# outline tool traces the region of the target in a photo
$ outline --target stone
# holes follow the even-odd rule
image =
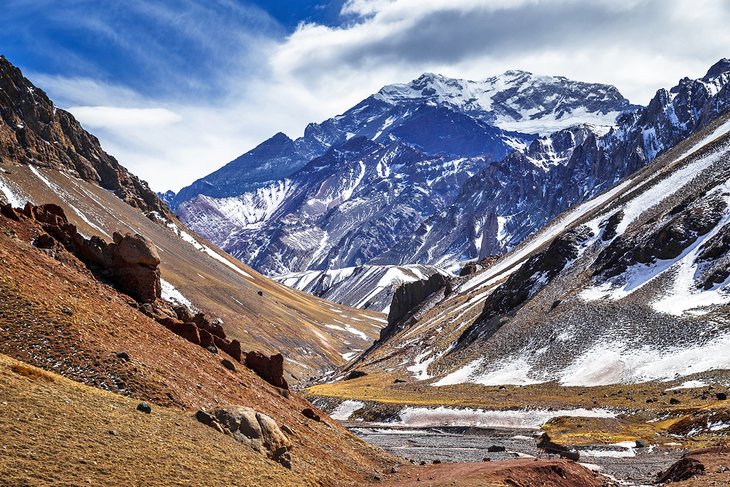
[[[350,380],[355,379],[369,375],[366,372],[357,370],[353,370],[345,376],[344,380]]]
[[[506,448],[504,446],[498,445],[492,445],[487,448],[487,451],[491,453],[496,452],[502,452],[506,451]]]
[[[283,365],[284,359],[281,354],[276,354],[267,356],[260,352],[253,351],[247,353],[245,359],[245,365],[254,372],[272,385],[284,389],[288,389],[288,385],[283,376]]]
[[[56,240],[53,237],[46,233],[40,235],[33,240],[32,245],[37,248],[42,249],[50,249],[54,248],[57,244]]]
[[[553,442],[547,433],[543,433],[540,438],[537,444],[537,447],[551,454],[556,454],[563,458],[569,459],[574,461],[578,461],[580,456],[578,452],[567,447]]]
[[[212,415],[219,424],[229,430],[234,438],[290,469],[292,464],[291,452],[292,444],[272,418],[251,408],[243,406],[232,406],[216,409]],[[202,419],[207,420],[207,416],[201,414]]]
[[[639,439],[640,440],[636,440],[636,445],[635,443],[636,448],[645,448],[649,446],[649,445],[646,441]]]
[[[227,359],[223,359],[221,362],[222,365],[227,369],[231,371],[235,371],[236,369],[235,365],[231,361]]]
[[[120,241],[117,243],[118,247],[117,251],[120,258],[129,264],[137,264],[149,267],[157,267],[160,263],[159,255],[154,244],[148,239],[138,234],[132,235],[127,235],[122,237]],[[115,244],[117,240],[115,237]]]
[[[289,435],[294,435],[294,430],[293,432],[292,428],[285,424],[284,423],[281,427],[282,431]]]
[[[657,483],[664,484],[664,483],[679,482],[691,479],[691,478],[705,473],[705,467],[698,459],[689,457],[683,457],[664,472],[660,473],[657,478]]]
[[[723,400],[721,401],[727,400],[727,394],[724,392],[719,392],[717,393],[716,394],[716,399],[719,400]]]
[[[387,319],[389,325],[394,325],[404,319],[408,316],[433,293],[445,287],[449,281],[449,278],[439,273],[432,275],[427,279],[410,282],[402,284],[397,288],[393,296]],[[381,340],[387,337],[390,329],[386,326],[381,333]],[[389,333],[395,333],[394,329]]]
[[[218,350],[214,343],[212,344],[207,347],[207,350],[213,354],[217,354],[218,352]]]
[[[304,408],[301,413],[306,417],[315,421],[319,422],[321,421],[321,417],[310,408]]]
[[[124,351],[119,351],[115,353],[115,356],[121,360],[128,362],[130,361],[130,357],[128,353]]]
[[[680,404],[681,401],[679,399],[672,397],[671,399],[670,397],[669,403],[673,405]]]
[[[151,406],[146,402],[141,402],[137,405],[136,409],[141,412],[148,414],[150,414],[152,410]]]
[[[204,424],[209,426],[216,422],[216,419],[210,414],[201,409],[199,409],[195,414],[195,419]]]

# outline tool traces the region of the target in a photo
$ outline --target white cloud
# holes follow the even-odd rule
[[[187,16],[179,28],[188,30],[216,59],[209,83],[215,90],[214,96],[191,96],[182,72],[170,77],[168,94],[144,96],[129,88],[86,78],[30,77],[66,107],[70,110],[101,139],[106,149],[156,189],[177,189],[214,170],[281,130],[292,137],[300,136],[307,123],[337,115],[386,84],[408,81],[427,71],[477,80],[512,69],[522,69],[542,74],[564,75],[577,80],[615,84],[632,102],[646,104],[658,87],[670,87],[683,76],[700,77],[717,59],[730,56],[730,6],[722,0],[634,0],[625,2],[564,0],[348,0],[342,10],[343,25],[336,27],[305,23],[285,39],[237,33],[234,40],[219,46],[220,37],[205,39],[216,19],[205,17],[206,28],[194,27],[195,14]],[[156,67],[163,78],[176,65]],[[170,12],[156,11],[152,14],[169,18]],[[159,59],[159,45],[153,52]]]
[[[180,115],[165,108],[131,108],[100,106],[75,106],[67,109],[79,119],[83,121],[88,128],[95,129],[124,130],[136,128],[147,129],[153,129],[166,127],[183,120]]]

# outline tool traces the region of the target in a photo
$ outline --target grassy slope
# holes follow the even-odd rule
[[[195,237],[199,245],[206,245],[230,264],[223,264],[182,239],[161,222],[153,222],[137,209],[133,208],[102,188],[54,170],[36,169],[58,189],[52,190],[26,166],[0,161],[0,169],[8,169],[9,175],[0,171],[0,179],[37,204],[56,203],[63,207],[69,220],[85,235],[100,235],[109,242],[114,231],[140,233],[153,241],[159,250],[162,277],[177,288],[199,308],[224,320],[224,328],[229,336],[240,340],[246,349],[257,349],[268,353],[281,352],[287,359],[286,367],[298,378],[318,376],[326,369],[345,362],[340,354],[368,347],[382,326],[383,314],[344,307],[286,287],[262,276],[199,237]],[[344,331],[345,325],[349,325],[365,334],[366,338]],[[326,327],[330,324],[339,325],[340,329]],[[185,231],[184,226],[177,221],[177,227]],[[71,205],[83,214],[83,219]],[[90,226],[86,220],[93,223],[97,228]],[[99,228],[108,234],[102,236]],[[194,232],[187,230],[192,239]]]
[[[196,346],[173,334],[129,305],[128,299],[109,286],[96,280],[69,254],[64,263],[52,258],[28,244],[27,227],[0,217],[0,352],[83,383],[160,405],[178,407],[189,415],[197,409],[232,404],[246,405],[268,414],[279,424],[288,424],[294,431],[294,475],[309,476],[326,485],[358,484],[377,471],[383,471],[400,462],[356,438],[333,421],[313,422],[302,415],[301,410],[311,405],[294,393],[288,398],[241,365],[234,373],[221,366],[222,356]],[[25,437],[27,448],[37,448],[42,438]],[[132,360],[126,362],[116,357],[115,351],[126,351]],[[42,412],[42,403],[28,407],[29,414]],[[12,421],[22,434],[27,429],[20,422]],[[35,469],[41,471],[44,464],[37,463]]]
[[[138,485],[314,485],[314,479],[302,472],[293,473],[249,449],[233,439],[197,422],[189,412],[155,406],[149,415],[135,411],[138,401],[80,384],[15,360],[5,355],[0,355],[0,432],[3,453],[0,457],[0,475],[3,485]]]

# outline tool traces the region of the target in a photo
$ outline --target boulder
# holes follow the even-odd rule
[[[247,445],[254,450],[266,455],[286,467],[291,469],[291,453],[292,443],[281,430],[275,421],[270,417],[251,408],[243,406],[233,406],[214,410],[213,415],[201,414],[202,422],[213,421],[208,416],[220,423],[222,427],[230,432],[235,439]]]
[[[137,410],[144,413],[149,414],[151,413],[152,409],[150,405],[146,402],[141,402],[137,405],[136,410]]]
[[[288,385],[283,376],[283,355],[277,354],[267,356],[260,352],[252,351],[246,354],[245,361],[245,365],[266,381],[275,386],[284,389],[288,389]]]
[[[235,365],[231,361],[227,359],[223,359],[221,362],[222,365],[227,369],[231,371],[235,371],[236,369]]]
[[[580,457],[579,452],[562,445],[553,442],[547,433],[543,433],[538,442],[537,447],[550,454],[556,454],[563,458],[569,459],[574,461],[578,461]]]
[[[705,466],[698,459],[686,456],[685,457],[676,462],[667,470],[659,474],[657,478],[657,483],[664,483],[679,482],[691,479],[693,477],[704,474]]]
[[[367,376],[367,372],[357,370],[353,370],[344,377],[344,380],[349,380],[356,379],[362,377]]]
[[[316,413],[315,413],[313,409],[310,408],[306,408],[302,410],[302,415],[303,415],[308,418],[313,420],[319,422],[321,421],[321,417]]]
[[[127,264],[136,264],[154,268],[160,264],[160,258],[155,246],[150,240],[138,234],[122,236],[116,232],[114,234],[114,241],[118,244],[117,252],[120,258]]]

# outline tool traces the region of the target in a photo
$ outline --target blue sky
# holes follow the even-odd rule
[[[714,61],[730,55],[730,3],[722,0],[592,0],[348,0],[326,1],[272,0],[3,0],[0,12],[0,51],[63,108],[69,109],[91,131],[100,138],[105,149],[158,190],[177,189],[214,170],[280,130],[293,137],[300,136],[307,123],[337,115],[387,83],[406,82],[427,71],[478,80],[513,68],[613,84],[635,103],[645,104],[657,88],[673,85],[681,76],[701,76]]]

